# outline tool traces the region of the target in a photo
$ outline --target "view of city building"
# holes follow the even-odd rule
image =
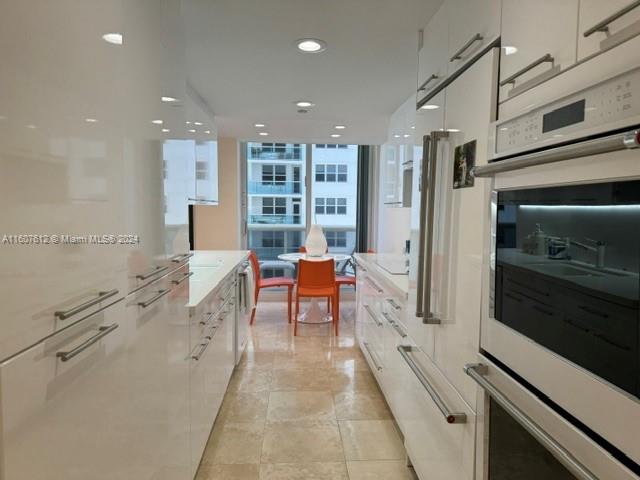
[[[304,244],[308,227],[313,223],[322,225],[330,251],[351,253],[355,247],[357,181],[357,145],[322,144],[248,143],[246,147],[247,169],[247,240],[248,248],[255,250],[260,260],[270,262],[273,267],[263,266],[263,273],[269,276],[287,273],[277,261],[278,254],[296,252]],[[310,219],[306,214],[309,205]]]

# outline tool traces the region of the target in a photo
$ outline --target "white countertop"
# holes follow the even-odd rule
[[[397,254],[375,254],[355,253],[354,257],[357,263],[363,264],[369,269],[378,277],[384,280],[386,284],[393,288],[397,293],[407,297],[409,292],[409,275],[393,273],[391,272],[400,272],[404,271],[406,263],[406,256]]]
[[[185,307],[192,308],[197,307],[210,293],[216,289],[224,278],[236,268],[239,264],[247,259],[249,252],[245,250],[231,251],[205,251],[194,251],[194,256],[189,259],[189,271],[194,273],[188,280],[189,299]]]

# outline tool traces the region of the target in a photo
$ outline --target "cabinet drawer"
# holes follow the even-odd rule
[[[398,397],[399,401],[397,420],[405,437],[405,447],[418,476],[425,479],[430,478],[441,480],[464,480],[474,478],[475,438],[476,418],[473,412],[446,380],[427,356],[416,349],[408,354],[426,382],[433,390],[449,412],[465,416],[464,423],[449,423],[420,378],[403,358],[404,367],[401,375],[404,383],[403,395]]]
[[[630,9],[626,8],[633,4],[632,0],[608,0],[604,2],[600,0],[580,0],[580,9],[578,35],[578,61],[605,50],[636,36],[640,33],[640,6]],[[597,28],[600,24],[601,28]]]

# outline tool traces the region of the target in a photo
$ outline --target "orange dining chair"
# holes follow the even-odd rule
[[[304,246],[300,246],[299,249],[299,253],[307,253],[306,247]],[[327,310],[330,314],[331,309],[330,300],[331,299],[327,298]],[[326,248],[325,253],[328,253],[328,246],[327,249]]]
[[[257,255],[254,251],[250,251],[249,256],[254,274],[255,293],[254,306],[251,314],[250,325],[253,325],[258,301],[259,294],[260,290],[266,288],[287,287],[288,291],[288,297],[287,301],[288,305],[288,323],[291,323],[291,313],[292,293],[295,282],[292,278],[284,277],[277,277],[262,279],[261,274],[260,267]]]
[[[298,277],[296,290],[294,322],[294,336],[297,335],[298,318],[299,310],[299,302],[301,297],[314,298],[319,298],[326,297],[333,305],[332,311],[335,334],[338,335],[339,310],[337,303],[337,292],[335,272],[335,263],[333,259],[320,261],[312,261],[300,259],[298,263]]]

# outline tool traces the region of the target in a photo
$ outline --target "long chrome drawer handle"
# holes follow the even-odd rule
[[[363,344],[373,362],[375,367],[378,371],[382,371],[383,368],[380,366],[370,348],[369,343],[365,342],[363,342]]]
[[[450,62],[453,62],[462,58],[462,54],[475,42],[483,40],[483,36],[479,33],[477,33],[466,43],[450,58]]]
[[[79,354],[90,346],[96,343],[101,339],[118,328],[119,325],[114,323],[114,324],[107,326],[99,327],[97,334],[91,337],[84,342],[73,349],[69,351],[56,352],[56,357],[61,359],[62,362],[66,362]]]
[[[210,343],[210,342],[201,343],[198,353],[191,356],[191,359],[198,361],[201,358],[205,351],[208,347]]]
[[[506,79],[499,83],[501,87],[511,83],[515,83],[515,80],[526,73],[539,65],[543,63],[554,63],[554,58],[551,54],[547,53],[515,73]]]
[[[374,321],[378,327],[382,327],[383,325],[381,321],[379,321],[379,320],[371,308],[370,305],[364,305],[365,310],[366,310],[369,315]]]
[[[168,289],[162,289],[164,290],[159,290],[156,295],[149,299],[145,301],[138,302],[137,305],[143,308],[146,308],[157,301],[164,296],[168,294],[172,290]]]
[[[108,291],[100,292],[97,297],[79,305],[68,310],[62,311],[58,311],[54,312],[54,316],[61,320],[64,320],[81,312],[119,293],[119,289],[113,289]]]
[[[365,279],[377,292],[378,293],[384,293],[384,291],[378,284],[368,277],[365,277]]]
[[[219,203],[219,201],[215,199],[194,198],[190,197],[189,196],[188,201],[198,202],[213,203]]]
[[[640,6],[640,0],[636,0],[611,15],[590,28],[583,32],[584,37],[588,37],[596,32],[602,32],[607,33],[609,30],[609,24],[616,20],[625,15],[639,6]]]
[[[439,78],[439,76],[435,74],[432,74],[418,89],[419,93],[421,91],[425,91],[426,89],[427,84],[434,80],[440,79]]]
[[[537,440],[561,463],[578,478],[582,480],[599,480],[596,476],[548,433],[503,394],[490,382],[484,376],[487,371],[487,366],[482,364],[468,364],[464,366],[464,372],[475,381],[505,410],[526,430]]]
[[[389,316],[390,315],[382,311],[382,314],[385,318],[391,327],[399,334],[401,338],[405,338],[407,337],[407,333],[403,330],[395,320]]]
[[[173,257],[170,258],[171,262],[176,263],[181,263],[181,262],[190,258],[194,256],[194,253],[185,253],[183,254],[179,254]]]
[[[194,272],[187,272],[189,273],[184,273],[183,277],[178,280],[172,280],[172,284],[177,285],[179,285],[180,284],[193,275],[194,275]]]
[[[457,413],[451,412],[437,392],[429,382],[418,366],[413,360],[410,355],[414,348],[410,346],[399,346],[396,348],[416,376],[431,398],[443,415],[447,423],[452,424],[466,423],[467,417],[465,413]]]
[[[395,300],[391,298],[387,298],[386,301],[388,303],[396,310],[398,311],[402,309],[402,308]]]
[[[163,267],[157,267],[153,270],[147,273],[141,274],[136,275],[136,279],[142,280],[146,280],[159,274],[169,269],[168,265]]]

